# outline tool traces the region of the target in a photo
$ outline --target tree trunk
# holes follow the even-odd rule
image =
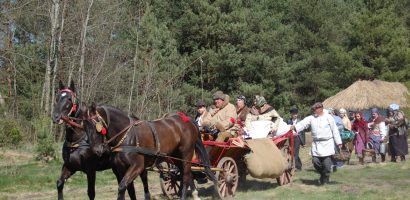
[[[79,93],[80,99],[83,95],[81,94],[85,94],[84,87],[84,72],[85,48],[86,41],[87,29],[88,24],[91,8],[93,4],[93,0],[88,1],[90,2],[87,10],[86,17],[86,18],[83,23],[81,39],[81,51],[80,64],[78,77],[79,77],[78,83],[80,84],[80,90],[78,90],[77,89],[77,94],[78,92],[79,91],[81,92]]]
[[[62,37],[62,33],[64,28],[66,5],[66,0],[64,0],[63,5],[61,17],[57,42],[57,46],[54,55],[54,60],[53,78],[51,84],[51,94],[52,98],[50,99],[53,101],[55,99],[56,81],[57,74],[58,70],[58,63],[60,56],[61,45]],[[50,133],[52,133],[54,128],[53,123],[54,122],[50,121]],[[52,102],[51,101],[50,106],[51,113],[53,113],[54,109],[53,103]],[[62,135],[63,134],[59,134],[58,139],[58,141],[61,141]],[[56,19],[58,17],[57,15]]]
[[[137,39],[135,47],[135,52],[133,60],[134,69],[133,70],[132,82],[130,90],[129,100],[128,105],[128,114],[131,115],[131,110],[132,98],[134,89],[136,73],[137,68],[138,64],[138,56],[139,42],[139,38],[140,18],[141,20],[140,11],[140,6],[139,4],[138,13],[138,18],[137,35]],[[138,96],[138,92],[137,90],[137,94]]]
[[[52,66],[56,60],[55,61],[56,55],[56,32],[58,23],[59,9],[60,5],[59,4],[59,0],[53,0],[50,11],[51,31],[50,47],[49,51],[49,55],[47,60],[45,78],[43,90],[44,102],[43,107],[44,105],[44,111],[46,115],[50,115],[50,100],[51,80]]]

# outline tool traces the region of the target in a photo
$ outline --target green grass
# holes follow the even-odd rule
[[[408,185],[410,181],[410,161],[399,163],[389,163],[358,165],[356,157],[352,155],[352,164],[344,167],[331,174],[331,184],[323,186],[317,186],[317,180],[319,176],[313,169],[310,156],[308,154],[310,148],[305,148],[300,151],[305,170],[296,173],[293,183],[285,186],[278,186],[275,180],[269,179],[254,179],[248,175],[246,183],[236,192],[235,199],[302,199],[307,200],[312,199],[347,199],[373,199],[407,199],[410,192]],[[47,163],[43,163],[35,160],[31,150],[28,148],[23,150],[0,149],[0,199],[55,199],[57,195],[55,184],[59,176],[62,163],[61,159]],[[103,172],[98,172],[96,185],[97,199],[116,199],[117,184],[114,175],[108,170]],[[64,189],[65,199],[88,199],[86,189],[87,183],[85,174],[78,172],[67,181]],[[159,185],[158,174],[154,172],[149,172],[149,180],[151,193],[155,199],[163,199]],[[199,193],[202,199],[212,199],[212,184],[199,185]],[[136,181],[137,195],[141,200],[143,189],[138,177]]]

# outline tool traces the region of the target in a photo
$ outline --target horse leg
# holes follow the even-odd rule
[[[149,200],[151,199],[151,195],[150,194],[148,185],[147,170],[144,169],[140,175],[141,180],[143,184],[144,190],[144,198],[145,200]]]
[[[143,165],[133,164],[135,165],[130,166],[121,181],[118,188],[118,195],[117,199],[119,200],[123,200],[125,199],[124,195],[127,187],[138,175],[140,175],[143,170],[144,170]]]
[[[122,178],[123,180],[124,174],[123,172],[120,173],[114,166],[112,169],[116,177],[118,185],[120,185]],[[134,187],[130,190],[131,185],[134,186],[132,182],[132,184],[129,184],[128,188],[127,186],[128,193],[130,197],[130,199],[136,199],[135,187],[134,189]],[[125,198],[124,196],[123,194],[123,198]],[[119,196],[118,197],[119,199]]]
[[[91,170],[87,172],[87,177],[88,187],[87,192],[90,200],[93,200],[95,197],[95,184],[96,176],[96,172],[95,170]]]
[[[75,172],[70,171],[65,165],[63,165],[60,177],[57,181],[56,183],[58,192],[58,198],[59,200],[63,200],[63,191],[65,180],[69,178],[71,175],[75,173]]]
[[[136,200],[136,194],[134,184],[132,181],[128,186],[127,189],[127,191],[129,195],[131,200]],[[120,181],[121,180],[117,180],[119,184]]]
[[[182,200],[186,199],[187,190],[189,185],[191,185],[192,180],[193,182],[192,178],[191,163],[189,162],[184,162],[182,163],[183,167],[182,169],[183,171],[183,185],[180,199]],[[189,160],[192,158],[192,154],[191,152],[190,156],[184,156],[184,160]]]

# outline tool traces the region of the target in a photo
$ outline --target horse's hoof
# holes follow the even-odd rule
[[[146,194],[145,193],[144,198],[146,200],[150,200],[151,198],[151,197],[150,193]]]

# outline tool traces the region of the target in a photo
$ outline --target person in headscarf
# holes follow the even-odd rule
[[[277,112],[272,106],[267,103],[266,99],[262,96],[256,95],[255,97],[254,104],[250,112],[247,116],[246,118],[245,125],[247,130],[250,131],[252,130],[252,126],[251,122],[255,121],[262,120],[272,121],[271,130],[272,134],[275,134],[279,127],[280,122],[283,121],[283,120]]]
[[[339,113],[343,123],[345,129],[351,131],[352,129],[352,125],[350,120],[347,115],[347,111],[343,108],[342,107],[339,111]]]
[[[344,129],[344,125],[342,120],[340,116],[339,118],[338,114],[337,116],[333,108],[327,108],[328,113],[333,117],[337,126],[340,132],[341,131]]]
[[[343,108],[339,109],[339,117],[341,118],[343,126],[343,129],[341,133],[344,132],[349,131],[350,133],[352,129],[352,125],[350,120],[347,115],[347,111]],[[354,144],[352,140],[348,140],[350,141],[344,141],[344,143],[342,149],[348,149],[350,153],[353,152],[354,148]],[[348,159],[348,164],[350,161],[350,159]],[[343,138],[342,139],[343,141]]]
[[[242,95],[239,95],[236,100],[236,110],[238,117],[237,119],[238,123],[243,124],[245,123],[247,114],[251,111],[250,110],[246,105],[246,97]]]
[[[387,134],[384,116],[380,115],[378,108],[373,108],[372,111],[372,117],[369,121],[368,125],[370,129],[370,133],[369,138],[370,142],[374,145],[375,153],[372,157],[372,162],[376,162],[376,154],[380,154],[381,158],[381,162],[385,162],[385,152],[379,150],[383,150],[384,149],[380,147],[385,144],[383,144],[384,140]]]
[[[363,118],[363,116],[361,112],[356,112],[355,115],[355,119],[352,126],[352,130],[355,134],[354,145],[356,154],[359,159],[359,163],[363,165],[364,163],[364,155],[365,157],[364,151],[365,145],[369,140],[369,132],[368,125],[367,121]]]
[[[388,123],[389,131],[389,142],[391,149],[391,160],[392,162],[396,162],[396,156],[400,156],[401,161],[405,161],[405,157],[408,153],[408,149],[407,134],[408,124],[406,124],[405,116],[403,112],[399,110],[399,105],[395,104],[391,104],[389,107],[389,116],[387,120],[385,121]]]

